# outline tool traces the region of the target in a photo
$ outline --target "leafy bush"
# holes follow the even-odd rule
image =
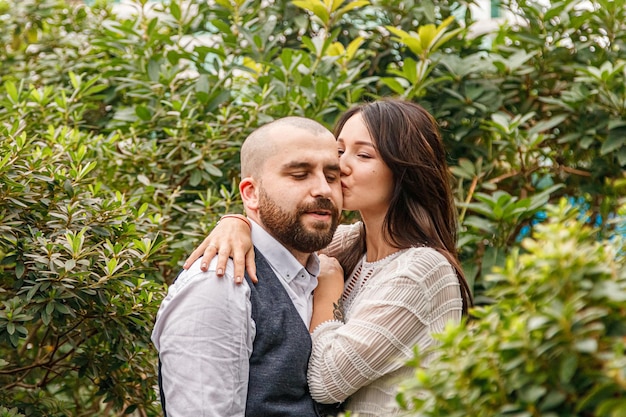
[[[493,285],[487,292],[495,301],[492,305],[474,309],[475,319],[466,326],[452,326],[439,336],[442,345],[437,348],[438,359],[427,369],[416,368],[416,378],[406,384],[399,398],[415,415],[424,416],[609,416],[622,417],[626,408],[626,325],[624,321],[624,307],[626,300],[626,247],[624,239],[598,240],[598,230],[588,225],[585,218],[581,220],[579,210],[569,206],[564,199],[558,207],[549,207],[548,221],[536,227],[536,233],[522,242],[523,251],[515,251],[507,259],[504,268],[496,268],[488,278]],[[413,363],[418,367],[420,352]]]
[[[2,275],[2,306],[0,310],[0,345],[2,349],[0,380],[0,403],[18,407],[29,415],[98,414],[100,397],[121,409],[131,410],[146,398],[153,398],[154,356],[148,353],[148,334],[157,308],[152,297],[161,290],[155,279],[158,270],[155,266],[163,240],[159,235],[159,227],[147,212],[147,204],[137,205],[137,198],[128,198],[119,192],[110,190],[97,178],[96,166],[102,162],[101,155],[112,152],[115,143],[65,126],[55,128],[50,124],[47,133],[41,136],[28,130],[22,122],[0,127],[0,136],[8,139],[1,142],[0,178],[3,185],[0,215],[0,271]]]

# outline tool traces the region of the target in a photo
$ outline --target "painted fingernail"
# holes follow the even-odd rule
[[[201,265],[201,269],[205,270],[207,267],[207,265],[204,261]]]
[[[241,284],[242,283],[242,279],[241,277],[237,277],[236,276],[235,281],[237,284]]]
[[[224,272],[222,268],[219,268],[217,271],[217,275],[221,275],[220,276],[224,274]]]

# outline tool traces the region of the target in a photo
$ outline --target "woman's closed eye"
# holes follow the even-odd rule
[[[373,156],[367,153],[357,153],[356,156],[360,158],[366,159],[370,159],[374,157]],[[338,152],[339,157],[340,157],[345,154],[345,150],[341,149],[339,149]]]

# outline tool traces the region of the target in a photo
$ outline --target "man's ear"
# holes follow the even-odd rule
[[[254,210],[258,210],[258,187],[257,183],[254,178],[250,177],[246,177],[241,180],[239,184],[239,189],[244,205],[247,209]]]

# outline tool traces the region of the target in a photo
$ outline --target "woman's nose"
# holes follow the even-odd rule
[[[347,161],[347,157],[346,159],[343,154],[339,158],[340,172],[342,176],[345,176],[350,174],[351,170]]]

